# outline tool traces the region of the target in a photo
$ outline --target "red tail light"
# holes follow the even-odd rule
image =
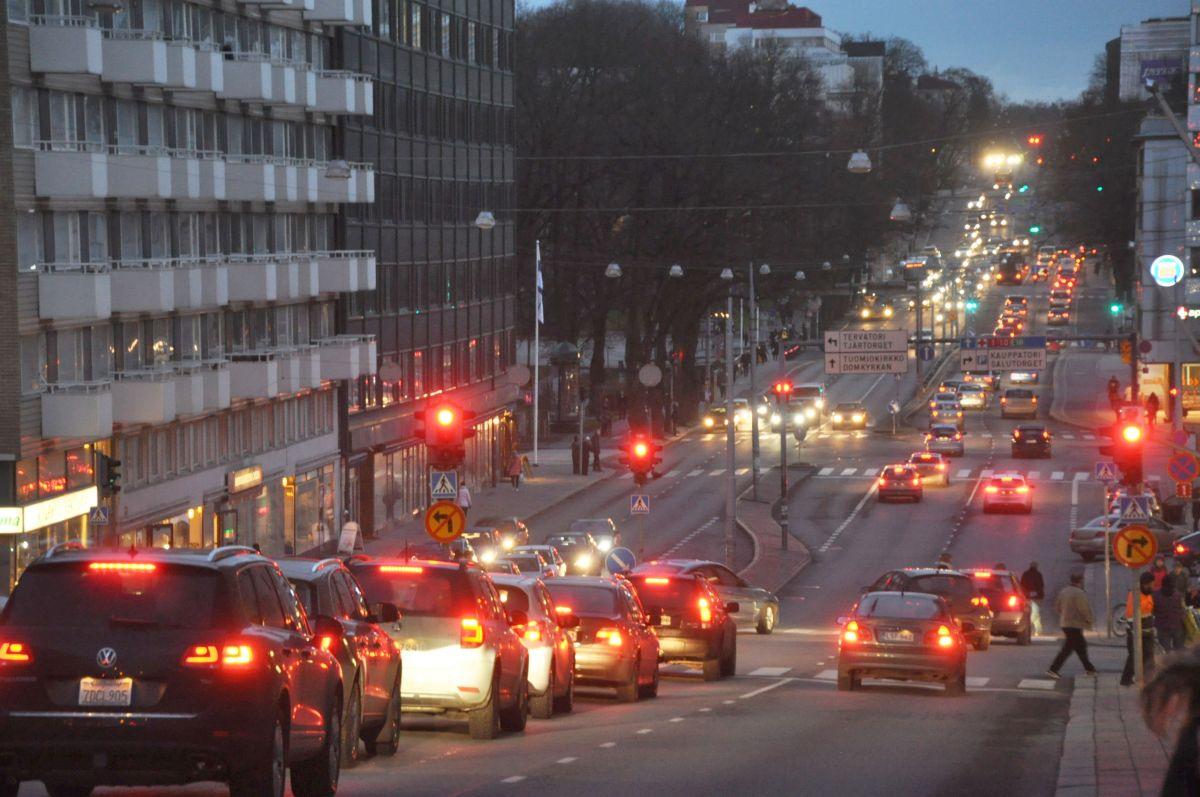
[[[189,666],[212,667],[218,664],[228,667],[245,667],[254,661],[253,649],[248,644],[230,644],[225,646],[209,645],[195,645],[188,648],[183,657],[183,664]]]
[[[949,648],[954,646],[956,642],[949,628],[945,624],[938,627],[936,634],[936,644],[942,648]]]
[[[882,487],[882,486],[886,486],[886,480],[883,476],[878,479],[878,485]]]
[[[989,485],[985,487],[985,492],[990,494],[994,494],[998,493],[998,487],[994,485]]]
[[[865,628],[859,625],[856,620],[851,620],[846,625],[843,631],[842,638],[844,643],[853,644],[864,641],[869,641],[871,637],[870,632]]]
[[[328,652],[333,651],[338,641],[333,635],[319,635],[316,640],[318,647],[322,650]]]
[[[1177,543],[1174,547],[1175,555],[1183,555],[1187,553],[1187,548],[1182,544]]]
[[[535,642],[540,642],[543,638],[541,623],[535,620],[531,620],[527,625],[514,627],[514,629],[524,641]]]
[[[566,615],[571,614],[573,610],[570,607],[562,605],[556,605],[555,610],[556,614],[561,615]]]
[[[1016,492],[1020,494],[1025,494],[1029,492],[1029,487],[1026,485],[1021,485],[1016,488]]]
[[[975,606],[979,606],[986,607],[989,605],[989,599],[985,596],[979,596],[971,598],[971,604]]]
[[[460,644],[464,648],[474,648],[482,646],[484,639],[484,630],[482,625],[478,619],[474,617],[466,617],[461,619]]]
[[[596,638],[598,642],[606,642],[609,646],[620,647],[623,643],[623,638],[618,628],[601,628],[596,633]]]
[[[962,434],[960,433],[956,433],[954,439],[957,441],[962,439]]]
[[[648,577],[644,580],[644,584],[658,586],[670,584],[670,579],[663,577]]]
[[[155,563],[135,562],[93,562],[88,565],[88,571],[106,573],[148,573],[153,572],[157,569]]]
[[[1020,609],[1022,604],[1021,603],[1021,598],[1017,595],[1013,594],[1008,596],[1007,600],[1007,604],[1008,608],[1013,609]]]
[[[937,470],[942,471],[946,470],[946,464],[944,463],[938,463],[937,466]]]
[[[920,477],[919,475],[915,475],[912,480],[912,484],[915,486],[919,486],[921,482]]]
[[[698,601],[698,608],[701,623],[708,623],[712,621],[712,608],[707,598],[701,597]]]
[[[424,568],[419,566],[403,565],[381,565],[378,569],[380,573],[389,574],[419,574],[424,572]]]
[[[32,653],[28,646],[21,642],[9,641],[0,641],[0,665],[13,664],[29,664],[32,660]]]

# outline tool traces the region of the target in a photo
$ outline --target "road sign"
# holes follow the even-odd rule
[[[908,347],[908,334],[906,330],[898,329],[894,330],[849,330],[827,331],[824,335],[826,353],[883,352],[906,352]]]
[[[1176,497],[1186,499],[1190,499],[1192,496],[1192,486],[1190,482],[1176,482]]]
[[[1113,462],[1096,462],[1094,466],[1094,478],[1099,481],[1110,483],[1115,483],[1119,478],[1117,465]]]
[[[622,547],[618,547],[611,550],[605,558],[605,566],[609,574],[614,574],[627,572],[633,569],[636,564],[636,557],[630,549]]]
[[[424,521],[425,529],[428,535],[435,540],[442,543],[448,543],[458,538],[466,528],[466,517],[461,507],[449,501],[439,501],[432,504],[426,511]]]
[[[101,526],[109,524],[109,506],[97,505],[90,509],[88,515],[88,524]]]
[[[891,414],[898,414],[901,409],[899,402],[895,400],[889,401],[888,409]]]
[[[1144,495],[1137,496],[1120,496],[1118,502],[1119,517],[1121,521],[1137,523],[1150,521],[1151,515],[1148,496]]]
[[[1043,350],[1046,346],[1047,340],[1045,336],[1018,336],[1014,337],[1000,336],[975,336],[960,338],[960,344],[963,349],[986,349],[990,350],[1039,348]]]
[[[1185,452],[1177,452],[1169,459],[1167,467],[1169,475],[1177,482],[1185,482],[1190,483],[1200,475],[1200,465],[1194,456]]]
[[[1153,559],[1157,551],[1157,541],[1155,535],[1142,525],[1130,525],[1120,530],[1113,538],[1112,549],[1114,557],[1117,561],[1129,568],[1137,568],[1145,566]]]
[[[825,355],[825,374],[867,374],[890,373],[902,374],[908,372],[908,356],[906,352],[900,351],[891,352],[881,351],[875,352],[834,353]]]
[[[935,353],[933,345],[924,344],[917,348],[917,356],[921,361],[926,362],[933,361]]]
[[[1161,287],[1173,287],[1184,279],[1185,268],[1181,259],[1173,255],[1162,255],[1153,260],[1150,266],[1150,273],[1156,283]]]
[[[630,496],[630,515],[650,515],[650,497],[645,494],[635,494]]]
[[[1012,338],[992,336],[963,337],[960,341],[960,365],[962,370],[1022,371],[1046,369],[1046,338],[1042,336],[1021,336]]]
[[[448,500],[453,501],[458,495],[458,475],[457,471],[432,470],[429,475],[431,496],[434,501]]]

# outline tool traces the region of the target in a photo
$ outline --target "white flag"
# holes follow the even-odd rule
[[[536,320],[538,324],[544,323],[544,287],[541,266],[540,241],[536,242],[536,293],[535,308]]]

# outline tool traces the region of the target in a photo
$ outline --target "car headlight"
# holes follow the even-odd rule
[[[710,416],[706,416],[703,420],[704,426],[710,428],[714,426],[714,419]]]
[[[835,413],[832,418],[835,423],[840,423],[843,421],[843,417],[841,413]]]
[[[857,413],[852,416],[852,422],[857,423],[862,423],[865,417],[861,414]]]
[[[817,413],[815,409],[811,407],[804,409],[804,414],[806,418],[811,420],[816,418]]]
[[[773,413],[770,418],[770,422],[774,427],[780,424],[783,418],[777,413]]]
[[[825,405],[825,402],[823,398],[817,398],[814,402],[815,406],[819,409],[823,409]]]
[[[756,409],[757,414],[761,416],[767,414],[767,408],[763,405],[759,405]]]
[[[885,318],[891,318],[893,315],[893,309],[889,307],[883,310],[883,314]]]
[[[612,540],[608,539],[602,539],[597,542],[597,546],[600,551],[605,552],[609,551],[613,546]]]
[[[482,552],[479,557],[482,562],[487,563],[491,563],[495,561],[497,557],[496,552],[493,550],[489,549]]]
[[[583,554],[576,558],[575,563],[576,566],[581,569],[589,569],[592,565],[592,558],[590,554]]]
[[[504,538],[501,543],[503,548],[506,550],[511,550],[515,545],[515,540],[511,538]]]

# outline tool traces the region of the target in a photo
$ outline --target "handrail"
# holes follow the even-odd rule
[[[43,382],[42,385],[46,393],[99,393],[111,391],[112,379],[102,380],[85,380],[54,382]]]
[[[95,28],[99,27],[98,20],[93,17],[82,15],[67,15],[35,14],[29,16],[30,24],[38,26],[77,27],[84,27]]]
[[[73,272],[77,273],[96,274],[106,273],[110,271],[110,266],[108,262],[96,262],[72,261],[70,262],[52,262],[36,264],[33,268],[44,274]]]

